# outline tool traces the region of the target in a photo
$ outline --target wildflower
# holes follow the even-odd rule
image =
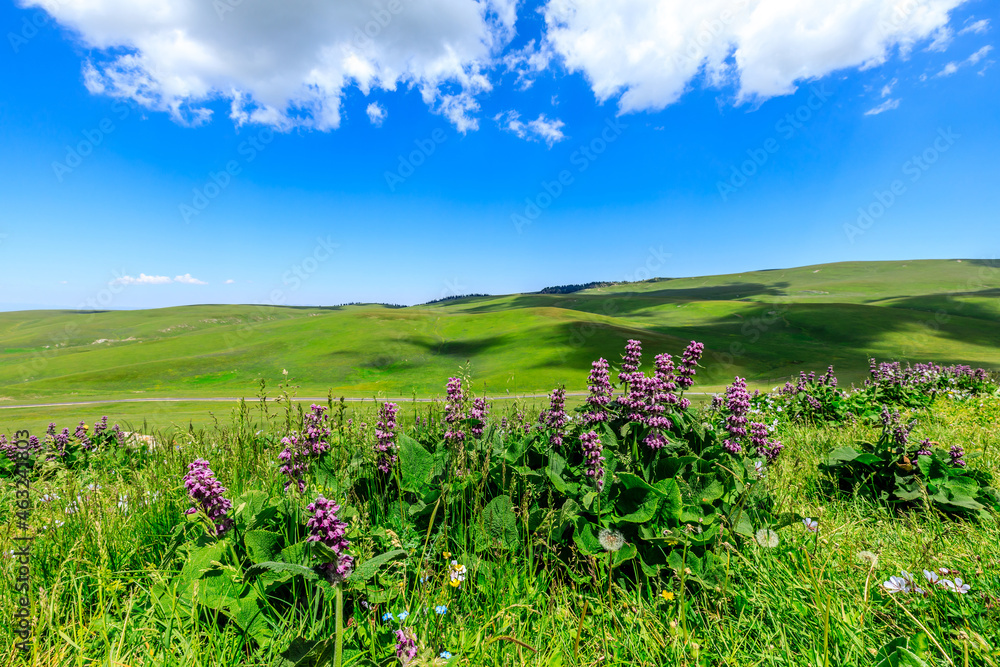
[[[232,520],[227,517],[227,512],[232,508],[231,501],[223,496],[227,489],[220,484],[209,467],[209,461],[202,459],[197,459],[188,466],[189,472],[184,479],[184,483],[190,497],[197,504],[187,510],[185,514],[195,514],[200,507],[214,524],[216,535],[222,535],[232,526]]]
[[[482,437],[486,418],[490,411],[490,405],[486,402],[485,398],[477,398],[473,400],[473,404],[469,411],[469,417],[473,419],[479,420],[479,424],[472,426],[470,430],[473,436],[478,439]]]
[[[809,518],[805,518],[801,521],[806,529],[812,532],[818,532],[819,528],[818,520],[813,519]]]
[[[335,502],[328,500],[320,494],[315,501],[307,506],[307,510],[314,514],[306,523],[312,534],[306,540],[322,543],[328,547],[337,555],[337,560],[320,566],[331,583],[338,583],[349,576],[353,568],[354,558],[346,553],[350,543],[346,538],[347,524],[337,516],[340,508]]]
[[[923,589],[915,586],[913,575],[903,569],[900,576],[891,576],[889,580],[883,583],[883,587],[890,593],[904,593],[915,592],[920,594],[924,593]]]
[[[381,619],[383,622],[390,621],[394,620],[394,617],[392,613],[387,611],[382,615]]]
[[[768,548],[774,548],[778,546],[779,542],[779,536],[774,530],[768,529],[759,529],[755,535],[755,539],[760,546]]]
[[[605,459],[602,455],[602,446],[599,438],[594,430],[580,436],[581,445],[584,453],[584,458],[587,464],[586,474],[594,479],[599,491],[603,486],[604,482],[603,478],[605,472],[603,466]]]
[[[750,406],[750,398],[746,388],[746,381],[737,376],[732,384],[726,389],[726,406],[729,412],[726,421],[726,427],[731,437],[724,441],[723,445],[731,454],[737,454],[743,450],[738,440],[746,435],[746,415]]]
[[[565,388],[557,388],[553,390],[550,399],[550,407],[546,414],[546,426],[554,431],[549,437],[549,441],[552,446],[558,448],[563,443],[564,428],[567,422],[567,418],[564,407],[565,403]]]
[[[953,467],[965,467],[966,463],[963,458],[964,456],[964,448],[958,445],[953,445],[949,451],[949,455],[951,459],[950,464]]]
[[[662,599],[669,602],[674,600],[675,594],[671,591],[663,590],[660,595]]]
[[[447,606],[445,605],[437,605],[434,610],[437,615],[444,615],[447,611]]]
[[[914,459],[918,458],[921,456],[931,456],[932,454],[931,448],[932,444],[931,439],[924,439],[920,444],[920,448],[915,454]]]
[[[621,370],[618,376],[619,381],[623,383],[629,383],[633,381],[637,375],[638,369],[641,364],[641,341],[629,339],[626,345],[626,351],[622,358]]]
[[[446,386],[447,400],[445,410],[445,422],[449,425],[445,435],[446,441],[454,441],[460,444],[464,439],[465,434],[461,429],[460,421],[465,418],[463,406],[465,399],[462,389],[462,384],[459,378],[451,377]]]
[[[396,639],[396,655],[402,667],[406,667],[417,658],[417,647],[415,638],[411,630],[407,629],[400,629],[395,631]]]
[[[758,422],[754,422],[750,424],[750,440],[751,444],[755,449],[758,456],[766,458],[769,463],[773,463],[777,458],[783,448],[779,441],[771,441],[768,437],[768,429],[766,425]]]
[[[82,449],[88,450],[92,449],[92,444],[87,435],[88,425],[82,420],[74,433],[74,436],[81,444]]]
[[[704,352],[704,344],[692,340],[683,353],[681,365],[678,373],[677,384],[683,391],[689,388],[695,383],[693,379],[700,359]]]
[[[452,560],[449,570],[450,579],[449,584],[453,587],[457,588],[465,581],[467,573],[467,569],[465,565],[459,564],[456,560]]]
[[[410,614],[407,610],[403,610],[405,611],[400,612],[398,616],[399,621],[404,621]]]
[[[396,415],[399,407],[395,403],[387,402],[380,405],[378,420],[376,427],[376,443],[374,448],[378,456],[377,466],[380,472],[388,474],[393,468],[398,460],[397,452],[398,447],[395,441],[396,435]]]
[[[606,551],[615,552],[621,549],[625,543],[625,539],[623,534],[615,530],[605,528],[600,531],[598,535],[598,539],[601,545]]]
[[[452,658],[453,654],[446,650],[442,650],[439,655],[440,658],[447,660]]]
[[[588,379],[588,383],[590,394],[586,400],[588,410],[584,415],[584,424],[589,425],[606,421],[608,417],[606,410],[612,396],[613,392],[609,377],[609,364],[603,357],[592,363],[592,369]]]
[[[451,552],[445,551],[442,554],[442,556],[446,559],[450,559],[451,557]]]
[[[971,585],[965,584],[961,578],[955,578],[953,582],[949,580],[941,580],[940,584],[950,591],[965,595],[971,589]]]
[[[934,584],[938,584],[940,581],[940,577],[938,573],[924,569],[923,572],[925,578],[929,583]]]

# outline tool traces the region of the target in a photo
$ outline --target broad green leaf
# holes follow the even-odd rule
[[[352,583],[366,581],[373,577],[381,566],[392,560],[407,555],[406,549],[395,549],[371,558],[356,566],[349,579]]]
[[[279,547],[282,541],[282,537],[276,533],[263,530],[248,530],[244,535],[244,541],[247,551],[248,556],[252,562],[257,563],[272,560],[279,551]]]
[[[433,455],[429,452],[417,441],[404,434],[398,434],[400,474],[403,488],[412,491],[419,491],[430,481],[435,469],[435,460]]]

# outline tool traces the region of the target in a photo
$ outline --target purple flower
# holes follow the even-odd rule
[[[417,646],[415,638],[412,632],[409,628],[395,630],[396,640],[396,655],[399,662],[402,667],[406,667],[412,663],[417,657]]]
[[[490,407],[485,398],[475,398],[469,412],[469,418],[481,421],[478,425],[472,426],[470,430],[473,436],[478,439],[482,437],[486,419],[490,411]]]
[[[185,514],[195,514],[200,508],[214,524],[216,535],[222,535],[231,527],[232,521],[227,517],[227,513],[231,507],[231,501],[223,497],[227,490],[216,478],[209,466],[209,461],[202,459],[197,459],[188,466],[189,472],[184,478],[184,484],[195,505],[187,510]]]
[[[588,379],[590,394],[586,400],[588,410],[584,415],[584,423],[588,425],[603,422],[608,420],[607,407],[611,400],[613,389],[610,382],[608,361],[601,358],[592,363],[592,369]]]
[[[692,340],[683,353],[681,364],[678,374],[677,385],[681,390],[685,390],[691,387],[695,383],[693,379],[697,371],[698,363],[704,352],[704,344]]]
[[[619,381],[623,383],[631,383],[641,364],[641,342],[637,340],[627,340],[626,351],[622,358],[621,370],[618,376]]]
[[[383,473],[390,474],[398,459],[397,453],[398,447],[395,441],[396,437],[396,415],[399,407],[395,403],[387,402],[381,405],[379,409],[378,421],[376,425],[376,443],[374,448],[378,456],[378,469]]]
[[[750,442],[752,447],[755,448],[757,455],[767,459],[768,463],[774,463],[784,446],[779,441],[771,441],[768,437],[768,432],[766,424],[755,422],[750,423]]]
[[[931,449],[932,443],[930,439],[924,439],[920,444],[920,448],[915,454],[915,459],[921,456],[932,456],[932,451]]]
[[[304,416],[302,433],[293,432],[280,441],[285,447],[278,457],[283,465],[278,470],[289,478],[284,487],[286,491],[294,481],[300,493],[304,492],[306,484],[304,478],[309,469],[311,460],[317,458],[329,449],[328,439],[331,433],[328,415],[324,414],[328,408],[314,404]]]
[[[742,447],[738,440],[746,436],[747,432],[746,428],[747,420],[746,416],[750,406],[750,397],[746,387],[746,381],[737,376],[732,384],[726,389],[726,406],[728,413],[726,420],[726,427],[730,437],[725,440],[723,445],[729,452],[736,454],[742,451]]]
[[[549,436],[549,442],[553,447],[558,448],[563,444],[564,428],[567,422],[567,416],[564,409],[565,401],[565,388],[557,388],[553,390],[550,399],[550,409],[544,413],[545,417],[545,425],[554,432]]]
[[[81,420],[74,433],[74,437],[80,442],[82,449],[89,451],[94,447],[87,435],[87,426],[85,422]]]
[[[459,444],[463,442],[465,435],[459,422],[465,418],[464,405],[465,398],[462,389],[462,384],[459,378],[451,377],[446,386],[447,397],[445,411],[445,421],[448,426],[444,437],[446,441],[454,441]]]
[[[598,436],[595,431],[591,431],[580,436],[580,439],[585,461],[587,466],[586,474],[594,479],[599,490],[603,487],[604,470],[603,466],[605,459],[602,455],[602,445]]]
[[[322,543],[333,551],[337,557],[336,561],[323,564],[318,567],[324,572],[331,583],[339,583],[348,577],[352,572],[354,563],[354,558],[346,553],[351,543],[345,537],[348,526],[338,515],[340,508],[336,503],[320,495],[315,501],[307,506],[307,510],[313,514],[306,524],[311,534],[306,541]]]
[[[966,463],[963,458],[964,456],[964,448],[958,445],[953,445],[949,451],[949,455],[951,459],[950,464],[953,467],[965,467]]]

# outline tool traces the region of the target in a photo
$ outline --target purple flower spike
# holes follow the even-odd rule
[[[324,572],[331,583],[340,583],[351,574],[354,564],[354,558],[346,553],[351,543],[345,537],[348,526],[339,516],[340,507],[334,502],[320,495],[315,501],[307,506],[307,511],[311,512],[312,516],[307,523],[307,527],[310,531],[310,535],[306,540],[312,542],[319,542],[330,548],[338,556],[335,561],[323,564],[319,568]]]
[[[589,410],[583,415],[585,424],[590,425],[606,421],[608,420],[607,407],[611,401],[613,390],[610,381],[608,361],[601,358],[592,363],[592,369],[588,381],[590,394],[586,401]]]
[[[474,438],[478,439],[482,437],[486,419],[490,411],[490,407],[485,398],[475,398],[469,412],[469,418],[480,420],[480,424],[472,427],[470,430]]]
[[[738,440],[747,435],[746,425],[748,421],[746,417],[750,406],[750,397],[746,387],[746,381],[737,376],[732,384],[726,389],[726,405],[728,412],[726,428],[731,437],[725,440],[723,444],[726,449],[735,455],[743,450]]]
[[[396,435],[396,415],[399,407],[395,403],[387,402],[380,406],[376,430],[376,439],[375,450],[378,455],[378,469],[383,473],[389,474],[393,469],[398,459],[397,453],[398,447],[395,441]]]
[[[396,640],[396,655],[401,667],[407,667],[416,659],[418,650],[415,637],[409,628],[395,630]]]
[[[680,389],[685,390],[689,389],[693,385],[698,363],[704,353],[704,344],[692,340],[683,353],[681,365],[678,374],[677,384]]]
[[[227,490],[216,478],[209,466],[209,461],[202,459],[197,459],[188,466],[189,472],[184,478],[184,483],[189,495],[196,504],[187,510],[185,514],[193,514],[202,509],[215,526],[216,535],[222,536],[231,526],[233,522],[227,517],[227,513],[231,508],[231,501],[223,497]]]
[[[546,426],[554,431],[549,438],[550,443],[553,447],[558,448],[563,444],[564,428],[567,422],[567,416],[564,409],[565,403],[565,388],[558,388],[552,391],[550,402],[550,407],[548,411],[544,413]]]
[[[622,358],[621,370],[618,376],[619,381],[623,383],[629,383],[633,381],[641,364],[641,354],[642,352],[640,340],[627,340],[626,351]]]
[[[457,445],[464,441],[465,434],[461,429],[460,421],[465,419],[464,407],[465,397],[463,393],[461,380],[452,376],[446,386],[447,397],[445,411],[445,421],[448,426],[444,437],[446,441],[454,441]]]
[[[603,487],[605,470],[603,466],[605,459],[602,455],[602,445],[600,439],[595,431],[591,431],[580,436],[581,443],[587,468],[586,474],[594,479],[599,490]]]

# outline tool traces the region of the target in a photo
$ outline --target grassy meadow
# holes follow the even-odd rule
[[[678,349],[694,338],[708,348],[701,388],[717,391],[738,375],[765,389],[804,369],[822,370],[831,362],[848,382],[864,378],[869,357],[957,363],[999,368],[1000,267],[981,260],[925,260],[905,262],[855,262],[700,278],[656,279],[559,294],[528,294],[457,299],[400,309],[374,305],[315,308],[204,305],[141,311],[74,312],[46,311],[0,313],[0,401],[11,404],[121,398],[253,397],[264,378],[273,392],[286,369],[302,396],[404,397],[438,395],[442,380],[465,366],[477,389],[493,395],[546,392],[559,383],[571,391],[586,389],[578,370],[635,337],[663,349]]]

